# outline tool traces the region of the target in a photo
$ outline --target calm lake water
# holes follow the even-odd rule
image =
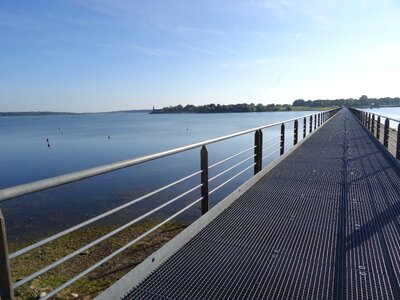
[[[214,114],[173,114],[154,115],[143,113],[89,114],[75,115],[20,117],[0,117],[0,136],[2,143],[0,150],[0,188],[9,187],[108,163],[154,153],[165,150],[259,126],[306,115],[312,112],[270,112],[264,113]],[[5,216],[9,239],[13,241],[24,240],[46,236],[84,220],[199,170],[199,148],[183,153],[56,188],[4,202],[0,206]],[[192,179],[107,218],[104,222],[124,222],[162,203],[199,184],[200,176]],[[209,163],[213,163],[252,146],[254,142],[254,134],[250,134],[209,146]],[[251,176],[254,170],[250,169],[210,197],[212,207]],[[158,213],[158,218],[168,215],[201,196],[199,189]],[[210,190],[214,188],[251,164],[252,159],[210,183]],[[237,158],[210,171],[210,178],[218,173],[252,155],[250,151]],[[180,221],[191,221],[200,215],[200,211],[198,207],[190,210],[181,217]],[[264,130],[264,140],[279,136],[279,127]],[[271,147],[264,155],[278,148],[278,139],[264,145],[264,148]],[[264,160],[264,164],[278,157],[278,151]],[[293,123],[287,125],[287,132],[293,133]],[[288,138],[288,146],[292,145],[292,138]],[[50,148],[45,140],[49,140]]]

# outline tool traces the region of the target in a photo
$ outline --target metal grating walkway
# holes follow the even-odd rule
[[[347,109],[342,109],[335,117],[318,131],[291,155],[265,176],[135,288],[126,295],[125,299],[354,299],[400,299],[400,177],[397,169]]]

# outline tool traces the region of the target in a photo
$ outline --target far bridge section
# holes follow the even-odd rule
[[[266,168],[206,214],[101,295],[99,299],[330,299],[400,299],[400,175],[399,162],[387,151],[388,129],[384,131],[383,146],[364,125],[366,116],[362,111],[343,109],[306,140],[289,155],[273,167]]]

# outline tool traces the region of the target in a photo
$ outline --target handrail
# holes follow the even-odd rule
[[[74,257],[86,250],[91,248],[151,215],[159,211],[163,208],[191,194],[197,190],[201,189],[201,197],[188,205],[157,225],[93,265],[59,286],[49,293],[42,299],[47,299],[84,276],[128,247],[146,236],[167,222],[201,201],[201,210],[203,214],[209,210],[209,195],[213,194],[227,184],[248,170],[254,167],[254,175],[261,171],[263,159],[279,151],[282,156],[285,152],[285,143],[290,147],[297,145],[299,133],[298,120],[303,119],[303,139],[306,135],[305,128],[307,124],[306,118],[310,116],[310,133],[319,127],[335,114],[339,109],[332,110],[311,114],[242,131],[173,149],[137,158],[131,159],[87,169],[0,190],[0,203],[9,199],[29,194],[87,178],[103,174],[196,148],[201,147],[200,156],[201,166],[200,170],[181,178],[130,201],[107,211],[37,242],[8,255],[8,249],[0,247],[0,259],[4,258],[6,262],[46,244],[134,204],[196,176],[200,175],[201,183],[181,193],[173,198],[96,239],[77,249],[54,262],[47,265],[14,283],[11,280],[11,270],[8,263],[5,269],[0,270],[2,276],[7,274],[8,280],[0,281],[0,292],[11,298],[14,290]],[[254,132],[254,145],[211,165],[208,164],[208,151],[206,145],[243,135]],[[238,162],[210,178],[208,177],[208,173],[211,168],[218,166],[251,150],[255,150],[252,155]],[[252,163],[210,191],[208,187],[211,182],[252,159]],[[263,142],[263,134],[262,129],[280,126],[280,135]],[[0,211],[0,239],[6,243],[4,219]],[[263,149],[264,144],[278,138],[280,141]],[[274,147],[278,148],[263,157],[264,152]],[[294,121],[293,127],[285,128],[285,124]]]
[[[391,153],[400,161],[400,120],[399,120],[382,115],[354,108],[350,108],[350,110],[369,131],[376,137],[379,142],[381,142],[381,134],[383,138],[382,142],[384,147],[389,150],[389,144],[395,151],[395,153]],[[397,129],[390,128],[390,120],[398,122]],[[393,131],[397,133],[395,139],[391,134]],[[386,119],[382,124],[381,119]],[[396,144],[391,143],[391,141],[395,142]]]
[[[253,147],[248,148],[226,158],[209,166],[209,169],[211,169],[230,160],[238,156],[251,150],[254,150],[255,146],[251,146]]]
[[[265,125],[246,130],[199,142],[157,153],[136,158],[121,161],[100,166],[69,173],[62,175],[40,180],[30,183],[23,184],[3,189],[0,190],[0,203],[7,200],[17,197],[48,189],[84,179],[107,173],[140,164],[157,159],[211,144],[249,133],[259,130],[294,121],[300,118],[293,118],[288,120]],[[302,118],[316,114],[309,114],[301,117]],[[325,111],[329,112],[334,110]]]
[[[75,231],[88,225],[104,218],[121,210],[148,198],[156,194],[176,185],[193,177],[201,173],[201,170],[191,174],[155,190],[132,200],[128,202],[107,211],[103,213],[76,225],[66,229],[60,232],[28,246],[18,250],[8,256],[12,259],[17,257],[32,250],[44,245],[59,238]]]
[[[192,192],[201,187],[201,185],[197,185],[189,190],[177,196],[161,205],[142,215],[114,230],[97,239],[65,256],[63,258],[59,259],[47,266],[15,283],[13,286],[15,288],[20,286],[36,278],[46,272],[52,269],[70,259],[87,250],[91,248],[110,237],[118,233],[136,223],[142,220],[146,217],[156,212],[170,204],[173,203]]]
[[[218,190],[231,181],[243,173],[251,168],[256,164],[254,163],[252,164],[244,169],[244,170],[241,171],[224,182],[219,185],[215,188],[208,193],[211,194]]]
[[[242,160],[234,165],[223,171],[219,173],[211,178],[209,178],[209,182],[210,182],[225,174],[235,168],[247,161],[255,157],[257,155],[253,155],[249,157],[243,160]]]
[[[75,282],[84,276],[97,268],[114,257],[130,247],[131,246],[159,228],[168,222],[172,220],[177,216],[190,208],[203,199],[199,198],[188,205],[163,221],[158,224],[128,243],[101,260],[90,267],[84,271],[80,273],[57,288],[50,292],[44,297],[40,299],[46,300],[50,298],[62,290]]]
[[[394,119],[394,118],[379,114],[368,111],[363,110],[356,108],[351,108],[353,109],[364,112],[374,114],[375,116],[379,116],[384,118],[387,119],[397,122],[399,122],[400,124],[400,120]]]

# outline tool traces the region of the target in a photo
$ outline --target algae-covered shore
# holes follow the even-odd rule
[[[169,222],[151,234],[101,266],[59,293],[54,299],[91,299],[100,293],[124,275],[184,229],[187,225],[175,222]],[[158,220],[151,220],[128,228],[103,242],[74,257],[66,262],[22,286],[15,291],[15,299],[37,299],[46,294],[113,252],[158,223]],[[11,265],[13,281],[17,281],[56,261],[116,228],[116,226],[109,225],[84,228],[16,258],[11,261]],[[10,253],[27,245],[14,243],[9,245]]]

